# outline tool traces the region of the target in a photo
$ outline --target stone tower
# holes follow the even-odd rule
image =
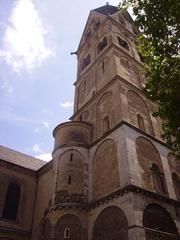
[[[172,240],[179,239],[180,223],[180,201],[180,165],[176,156],[172,154],[160,138],[160,121],[151,116],[156,106],[146,99],[142,91],[145,81],[145,76],[141,70],[144,66],[138,53],[136,39],[138,32],[128,12],[120,12],[115,6],[106,5],[90,12],[77,52],[78,63],[77,78],[75,85],[74,113],[70,122],[63,123],[57,126],[54,131],[55,144],[53,154],[53,161],[49,163],[40,171],[34,216],[32,239],[109,240],[142,240],[159,239]],[[40,232],[39,238],[36,232]]]

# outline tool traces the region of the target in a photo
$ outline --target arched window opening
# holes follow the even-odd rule
[[[20,198],[21,190],[19,185],[15,183],[11,183],[8,187],[7,194],[6,193],[6,198],[3,210],[2,218],[10,220],[14,220],[14,222],[17,218],[19,203]]]
[[[103,133],[105,133],[110,129],[109,118],[110,117],[106,116],[103,121]]]
[[[98,55],[107,45],[107,39],[105,36],[102,41],[98,44],[97,51]]]
[[[176,195],[177,199],[180,200],[180,178],[176,175],[178,174],[174,173],[172,175],[172,179],[174,188]]]
[[[129,47],[127,42],[122,39],[118,36],[117,39],[118,37],[118,41],[119,45],[128,50],[129,50]]]
[[[112,206],[105,208],[99,215],[96,220],[94,224],[92,240],[112,240],[116,239],[121,240],[127,240],[129,239],[128,234],[128,222],[126,217],[124,213],[120,208]]]
[[[91,60],[90,54],[89,53],[87,57],[83,59],[82,64],[82,70],[83,70],[90,64]]]
[[[178,236],[179,236],[178,233],[177,229],[172,217],[170,215],[165,209],[160,206],[156,204],[152,204],[148,206],[147,206],[145,210],[144,209],[143,220],[143,224],[145,228],[146,240],[156,240],[154,239],[163,240],[172,240],[179,239]]]
[[[155,164],[154,165],[153,163],[152,168],[153,184],[156,191],[163,193],[166,193],[166,189],[165,185],[164,176],[160,171],[159,167]]]
[[[66,200],[67,203],[70,203],[70,197],[67,197]]]
[[[64,237],[65,239],[70,238],[70,228],[68,227],[67,226],[64,230]]]
[[[139,114],[137,114],[137,118],[138,124],[140,130],[145,131],[145,126],[143,117]]]

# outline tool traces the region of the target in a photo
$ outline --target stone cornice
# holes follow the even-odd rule
[[[180,207],[180,202],[176,200],[172,199],[171,200],[168,196],[153,192],[134,185],[130,185],[126,187],[110,194],[96,201],[90,203],[89,205],[89,209],[95,208],[98,207],[98,206],[108,202],[115,198],[118,198],[119,196],[123,196],[123,195],[131,192],[134,193],[146,196],[162,202],[170,204],[176,207]]]
[[[92,142],[90,146],[89,144],[89,148],[93,147],[95,145],[100,142],[105,138],[108,136],[117,129],[123,125],[125,125],[131,128],[140,133],[156,142],[157,142],[168,148],[169,148],[166,143],[165,143],[159,139],[158,139],[155,137],[143,131],[131,124],[123,120],[123,121],[120,122],[111,129],[108,131],[102,136],[93,142]]]
[[[80,143],[74,143],[76,142],[72,143],[63,144],[55,148],[54,149],[52,153],[53,157],[54,155],[59,149],[71,147],[77,147],[84,148],[88,149],[89,147],[89,145]]]
[[[180,201],[175,200],[170,198],[166,195],[164,195],[154,192],[150,191],[134,185],[129,185],[110,194],[106,196],[95,201],[93,201],[89,203],[80,203],[82,204],[74,203],[66,203],[56,204],[52,206],[45,210],[44,215],[45,216],[52,211],[54,211],[58,209],[79,209],[87,211],[94,209],[113,200],[113,199],[118,198],[125,195],[125,194],[132,193],[139,194],[153,199],[156,201],[163,202],[167,204],[174,205],[172,206],[180,208]]]
[[[0,167],[5,167],[3,168],[9,169],[14,171],[19,172],[23,174],[28,175],[35,177],[36,176],[36,172],[35,170],[31,170],[18,165],[13,163],[7,162],[6,160],[0,159]]]

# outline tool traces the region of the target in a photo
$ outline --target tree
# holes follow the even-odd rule
[[[180,153],[180,10],[180,0],[123,0],[123,3],[119,4],[121,9],[127,9],[130,5],[132,8],[136,18],[135,22],[139,28],[141,33],[138,39],[139,50],[144,59],[145,67],[147,74],[147,82],[144,91],[148,98],[157,104],[157,108],[153,115],[162,119],[162,137],[170,147],[178,153]]]

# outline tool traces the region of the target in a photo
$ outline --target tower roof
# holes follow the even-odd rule
[[[105,15],[111,15],[117,12],[118,12],[118,8],[114,6],[107,4],[103,6],[95,9],[92,11],[95,11]]]

